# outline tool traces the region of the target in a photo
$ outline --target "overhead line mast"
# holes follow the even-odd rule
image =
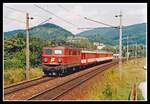
[[[30,65],[29,58],[29,50],[30,52],[29,45],[29,19],[33,19],[33,17],[29,17],[29,13],[26,13],[26,79],[29,80],[29,73],[30,67],[29,63]]]
[[[128,60],[129,55],[128,48],[128,34],[127,36],[127,62]]]
[[[122,80],[122,12],[120,10],[120,14],[115,16],[115,17],[119,17],[120,19],[119,33],[119,64],[120,76],[120,80]]]
[[[120,19],[119,33],[119,61],[121,64],[122,58],[122,12],[120,10],[120,14],[115,16],[115,17],[119,17]]]

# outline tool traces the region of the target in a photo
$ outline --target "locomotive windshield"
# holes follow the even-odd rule
[[[58,50],[54,50],[54,54],[62,54],[62,50],[56,49]]]
[[[44,54],[51,55],[52,54],[52,50],[50,49],[45,49],[44,52]]]

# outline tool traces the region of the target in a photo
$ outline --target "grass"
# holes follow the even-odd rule
[[[18,69],[12,69],[4,70],[4,85],[8,85],[11,84],[25,80],[25,69],[20,69],[22,68]],[[28,79],[30,79],[43,75],[42,69],[40,68],[30,68],[29,74],[30,78]]]
[[[141,59],[131,60],[127,62],[129,63],[125,62],[123,63],[122,68],[122,77],[120,81],[120,76],[119,69],[118,65],[116,65],[112,67],[108,70],[104,72],[103,77],[99,78],[97,76],[94,82],[90,88],[87,95],[86,94],[86,98],[88,98],[92,100],[128,100],[129,94],[131,90],[132,83],[135,81],[137,82],[137,85],[139,85],[141,81],[142,82],[146,80],[146,76],[145,71],[143,68],[143,67],[145,64],[145,60],[143,57],[142,59],[140,58]],[[137,90],[138,96],[138,100],[144,100],[142,96],[141,92],[138,88]]]

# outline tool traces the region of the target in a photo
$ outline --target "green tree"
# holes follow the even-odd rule
[[[26,45],[25,47],[26,43],[25,45],[26,40],[25,38],[25,34],[21,33],[17,33],[16,35],[10,38],[4,38],[4,67],[5,69],[14,68],[24,68],[25,66],[25,51]],[[49,45],[51,45],[51,41],[47,40],[45,40],[35,37],[30,37],[29,44],[30,42],[29,46],[30,50],[30,66],[32,67],[39,66],[41,63],[41,55],[42,47]]]

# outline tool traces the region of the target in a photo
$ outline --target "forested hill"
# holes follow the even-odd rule
[[[73,34],[70,32],[66,30],[61,27],[54,24],[48,23],[45,24],[33,27],[34,28],[30,29],[30,36],[34,37],[43,38],[41,39],[56,40],[65,40],[68,36],[72,36]],[[17,32],[25,33],[25,30],[13,30],[15,31],[4,32],[4,36],[5,38],[15,36]]]
[[[30,36],[39,38],[49,40],[66,40],[68,36],[72,36],[74,35],[70,32],[54,24],[48,23],[45,24],[33,27],[30,31]],[[88,38],[91,42],[100,42],[106,44],[113,45],[117,45],[118,43],[118,30],[114,28],[108,27],[100,27],[91,30],[85,31],[77,34],[75,35],[84,37]],[[123,29],[123,38],[126,38],[127,34],[129,37],[129,44],[132,43],[145,44],[146,42],[146,23],[139,23],[141,24],[136,24],[128,26],[124,26]],[[25,30],[13,30],[15,31],[4,32],[4,37],[11,37],[15,35],[19,32],[25,33]],[[126,44],[126,40],[123,40],[123,44]]]
[[[118,44],[118,30],[114,28],[108,27],[101,27],[97,28],[90,30],[79,33],[76,35],[88,38],[90,41],[95,42],[100,42],[105,44],[116,45]],[[146,42],[146,23],[139,23],[141,24],[136,24],[128,26],[124,26],[123,29],[123,38],[126,38],[127,34],[129,37],[129,42],[131,43],[135,43],[137,42],[139,44],[145,44]],[[127,43],[126,42],[126,40],[123,40],[123,44]]]

